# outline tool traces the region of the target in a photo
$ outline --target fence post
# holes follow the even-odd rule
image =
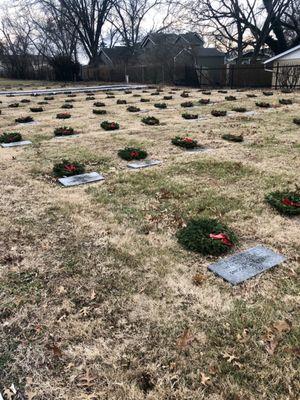
[[[275,86],[275,90],[277,90],[278,80],[279,68],[279,64],[277,61],[276,69],[276,73]]]

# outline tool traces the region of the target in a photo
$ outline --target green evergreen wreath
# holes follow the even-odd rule
[[[232,111],[240,113],[244,113],[247,112],[247,109],[243,107],[236,107],[232,108]]]
[[[154,106],[155,108],[162,109],[166,109],[167,107],[166,103],[155,103]]]
[[[294,102],[290,99],[279,99],[279,103],[282,105],[292,105],[293,103]]]
[[[42,112],[45,110],[41,107],[31,107],[30,110],[32,112]]]
[[[58,113],[56,116],[57,119],[67,119],[71,118],[71,114],[69,113]]]
[[[201,98],[203,99],[199,99],[199,101],[198,101],[200,105],[206,105],[210,103],[210,99],[205,99]]]
[[[182,115],[182,119],[183,118],[187,120],[198,119],[198,114],[183,113]]]
[[[222,138],[225,140],[233,142],[243,142],[244,138],[243,140],[243,135],[224,134],[223,136],[222,134]]]
[[[107,114],[107,111],[102,109],[94,109],[92,110],[93,114],[99,115],[102,115]]]
[[[183,102],[182,104],[181,102],[181,107],[188,108],[189,107],[193,107],[194,106],[193,102]]]
[[[159,125],[159,120],[157,118],[150,116],[142,118],[142,123],[143,123],[147,125]]]
[[[69,103],[65,103],[60,107],[63,109],[72,109],[73,107],[73,105]]]
[[[225,99],[227,101],[235,101],[238,99],[234,96],[226,96]]]
[[[201,219],[195,220],[193,219],[188,222],[186,227],[182,228],[177,234],[178,242],[186,249],[200,253],[204,255],[210,255],[219,256],[229,251],[238,241],[236,236],[232,230],[215,219]]]
[[[127,104],[127,101],[122,99],[118,99],[116,103],[117,103],[117,105]]]
[[[139,148],[130,147],[126,147],[126,148],[119,150],[118,153],[119,157],[127,161],[136,160],[141,160],[146,158],[148,154],[147,153],[147,152]]]
[[[227,111],[223,110],[212,110],[211,112],[211,116],[212,115],[216,117],[220,117],[225,116],[227,115]]]
[[[276,191],[270,193],[266,195],[265,200],[273,207],[282,214],[289,215],[300,215],[300,191],[290,192],[292,191]]]
[[[300,118],[294,118],[293,121],[293,123],[297,124],[295,125],[300,125]]]
[[[93,105],[95,107],[105,107],[105,103],[101,102],[94,102]]]
[[[11,143],[18,142],[22,140],[22,135],[18,132],[5,132],[1,135],[0,136],[0,143]]]
[[[68,160],[62,160],[62,162],[58,163],[55,164],[53,168],[53,173],[55,177],[67,177],[82,174],[85,172],[85,167],[83,164],[76,162],[72,162]]]
[[[176,146],[181,147],[188,149],[192,149],[201,146],[198,146],[198,144],[197,140],[192,139],[188,137],[181,137],[177,136],[171,140],[171,143]]]
[[[30,116],[25,116],[27,117],[20,117],[15,119],[15,122],[20,123],[28,123],[33,122],[34,119]]]
[[[127,111],[130,112],[139,112],[140,110],[140,108],[133,106],[129,106],[128,108],[127,106]]]
[[[113,122],[103,121],[101,124],[102,129],[109,131],[112,130],[118,130],[119,128],[119,124],[115,122]]]
[[[54,133],[55,136],[68,136],[76,134],[77,132],[71,127],[64,126],[64,127],[55,128]]]
[[[269,108],[271,107],[270,103],[264,102],[256,102],[256,106],[262,108]]]

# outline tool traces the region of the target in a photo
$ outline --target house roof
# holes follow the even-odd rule
[[[200,35],[194,32],[189,32],[181,34],[169,33],[151,33],[146,36],[143,40],[141,44],[142,48],[145,44],[149,40],[155,44],[159,45],[168,42],[174,44],[181,38],[185,40],[188,44],[193,45],[203,45],[204,42]]]
[[[112,48],[102,48],[99,53],[100,56],[102,52],[111,62],[118,64],[117,63],[121,61],[122,62],[127,59],[131,57],[133,53],[132,54],[132,49],[129,48],[124,46],[116,46]]]
[[[283,57],[284,56],[294,52],[295,51],[299,50],[300,49],[300,45],[299,45],[297,46],[296,46],[290,49],[275,56],[263,62],[263,64],[267,64],[272,62]]]

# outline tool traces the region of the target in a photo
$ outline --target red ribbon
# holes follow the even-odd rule
[[[282,199],[282,204],[283,204],[287,206],[296,207],[300,207],[300,202],[296,202],[292,201],[287,198],[283,198],[285,199]]]
[[[130,153],[131,157],[135,158],[138,157],[139,153],[137,151],[133,151]]]
[[[228,246],[233,247],[233,242],[232,244],[229,238],[226,234],[220,233],[218,234],[210,234],[209,237],[216,240],[221,240],[222,243]]]
[[[67,171],[70,172],[72,172],[76,170],[76,166],[72,165],[67,165],[63,168]]]

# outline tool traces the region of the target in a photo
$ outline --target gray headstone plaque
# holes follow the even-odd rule
[[[68,135],[56,136],[52,139],[59,139],[72,138],[76,138],[80,136],[79,134],[75,134],[73,135]]]
[[[138,169],[145,168],[161,164],[162,162],[158,160],[143,160],[145,161],[140,161],[132,162],[127,164],[128,167],[134,169]]]
[[[64,186],[68,187],[95,182],[100,181],[105,179],[104,177],[96,172],[90,172],[92,173],[88,173],[77,175],[76,175],[69,177],[59,178],[58,181]]]
[[[209,149],[205,147],[197,147],[192,149],[188,149],[184,152],[189,153],[197,153],[206,152],[210,150],[211,149]]]
[[[19,141],[17,142],[5,143],[1,143],[1,147],[6,148],[22,146],[29,145],[33,143],[30,141]]]
[[[227,281],[234,285],[240,283],[265,271],[284,261],[286,258],[263,246],[258,246],[242,252],[238,253],[219,262],[213,264],[208,267],[210,270],[220,276]]]

